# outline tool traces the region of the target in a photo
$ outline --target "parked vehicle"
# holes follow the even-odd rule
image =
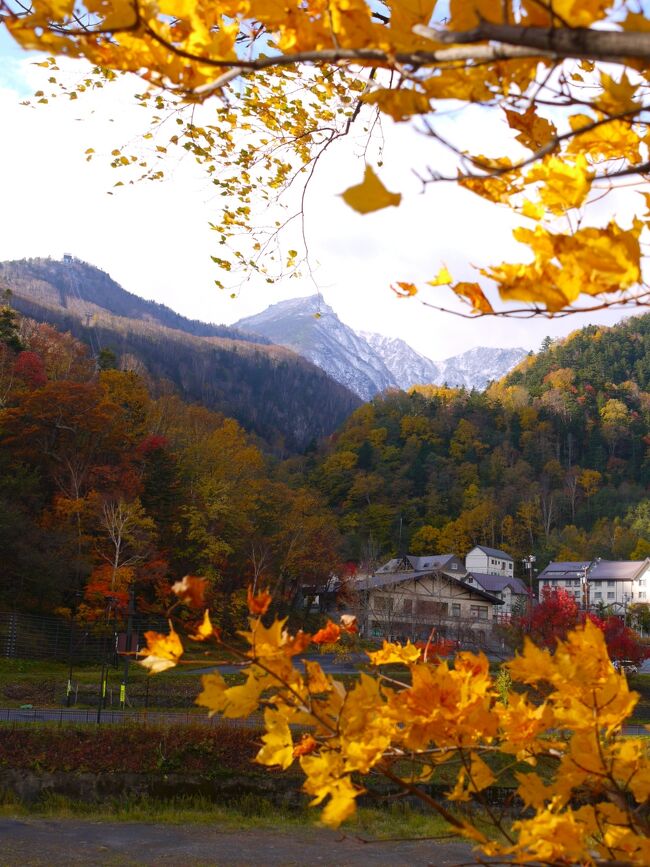
[[[614,667],[617,671],[621,671],[626,674],[638,674],[638,667],[633,661],[629,660],[614,660],[613,663]]]

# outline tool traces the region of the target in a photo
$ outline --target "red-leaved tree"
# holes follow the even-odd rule
[[[539,646],[554,648],[559,640],[565,640],[570,631],[583,624],[587,618],[603,631],[611,660],[628,660],[637,664],[643,661],[649,654],[648,649],[641,644],[636,633],[624,624],[623,618],[612,616],[602,619],[592,613],[587,613],[580,609],[573,595],[561,588],[543,587],[540,602],[533,607],[532,611],[513,619],[510,628],[510,636],[514,646],[521,646],[525,637],[529,637]]]

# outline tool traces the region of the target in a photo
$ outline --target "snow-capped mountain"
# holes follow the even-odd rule
[[[334,379],[345,385],[365,400],[370,400],[375,394],[398,385],[380,355],[374,351],[364,338],[339,320],[333,309],[324,303],[317,295],[305,298],[293,299],[275,304],[259,314],[239,320],[238,329],[266,337],[273,342],[288,347],[320,367]]]
[[[453,386],[464,386],[468,388],[484,389],[490,381],[497,380],[503,377],[527,355],[527,351],[519,347],[514,348],[476,347],[456,356],[437,362],[440,372],[439,382],[443,382]]]
[[[427,358],[416,351],[403,340],[369,332],[361,332],[361,334],[384,363],[392,375],[398,387],[405,390],[416,384],[430,384],[443,382],[440,378],[441,370],[440,365]]]
[[[305,298],[293,299],[272,305],[261,313],[241,320],[234,325],[237,329],[266,337],[274,343],[287,346],[325,370],[333,378],[357,393],[362,399],[367,400],[389,388],[407,389],[415,384],[435,384],[482,389],[492,380],[501,378],[527,354],[522,348],[505,349],[480,347],[441,361],[433,361],[419,353],[402,340],[372,333],[356,332],[341,321],[331,307],[315,295]]]

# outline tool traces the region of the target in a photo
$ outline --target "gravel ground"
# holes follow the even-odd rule
[[[96,867],[161,867],[165,865],[201,867],[212,865],[227,867],[302,867],[313,864],[346,867],[384,865],[392,867],[450,867],[471,861],[470,846],[461,842],[416,841],[412,842],[364,842],[360,839],[321,829],[296,832],[250,830],[239,832],[203,826],[181,826],[147,823],[115,823],[69,820],[22,819],[0,819],[0,866],[5,867],[54,867],[58,865],[92,865]]]

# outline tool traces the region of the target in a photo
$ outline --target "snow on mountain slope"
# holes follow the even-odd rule
[[[447,359],[438,363],[440,370],[440,381],[455,386],[464,386],[469,389],[484,389],[490,381],[497,380],[503,377],[527,355],[527,351],[520,347],[512,348],[476,347],[456,356]]]
[[[273,342],[289,347],[320,367],[336,380],[350,388],[365,400],[370,400],[374,395],[391,387],[397,387],[397,383],[382,359],[370,346],[365,339],[339,320],[335,312],[315,295],[305,298],[293,299],[273,305],[259,314],[240,320],[236,328],[264,336]]]
[[[478,347],[442,361],[433,361],[417,352],[403,340],[365,332],[356,332],[340,320],[332,308],[325,304],[318,295],[305,298],[292,299],[271,306],[261,313],[241,320],[234,325],[237,329],[262,336],[277,344],[287,346],[311,361],[366,400],[389,388],[407,389],[415,384],[437,384],[482,389],[492,380],[501,378],[527,354],[522,348],[503,349],[487,347]]]
[[[393,376],[397,384],[401,389],[406,390],[416,384],[429,384],[441,382],[440,376],[441,372],[440,366],[436,363],[417,352],[404,341],[398,338],[392,338],[369,332],[361,332],[361,334],[380,357]]]

